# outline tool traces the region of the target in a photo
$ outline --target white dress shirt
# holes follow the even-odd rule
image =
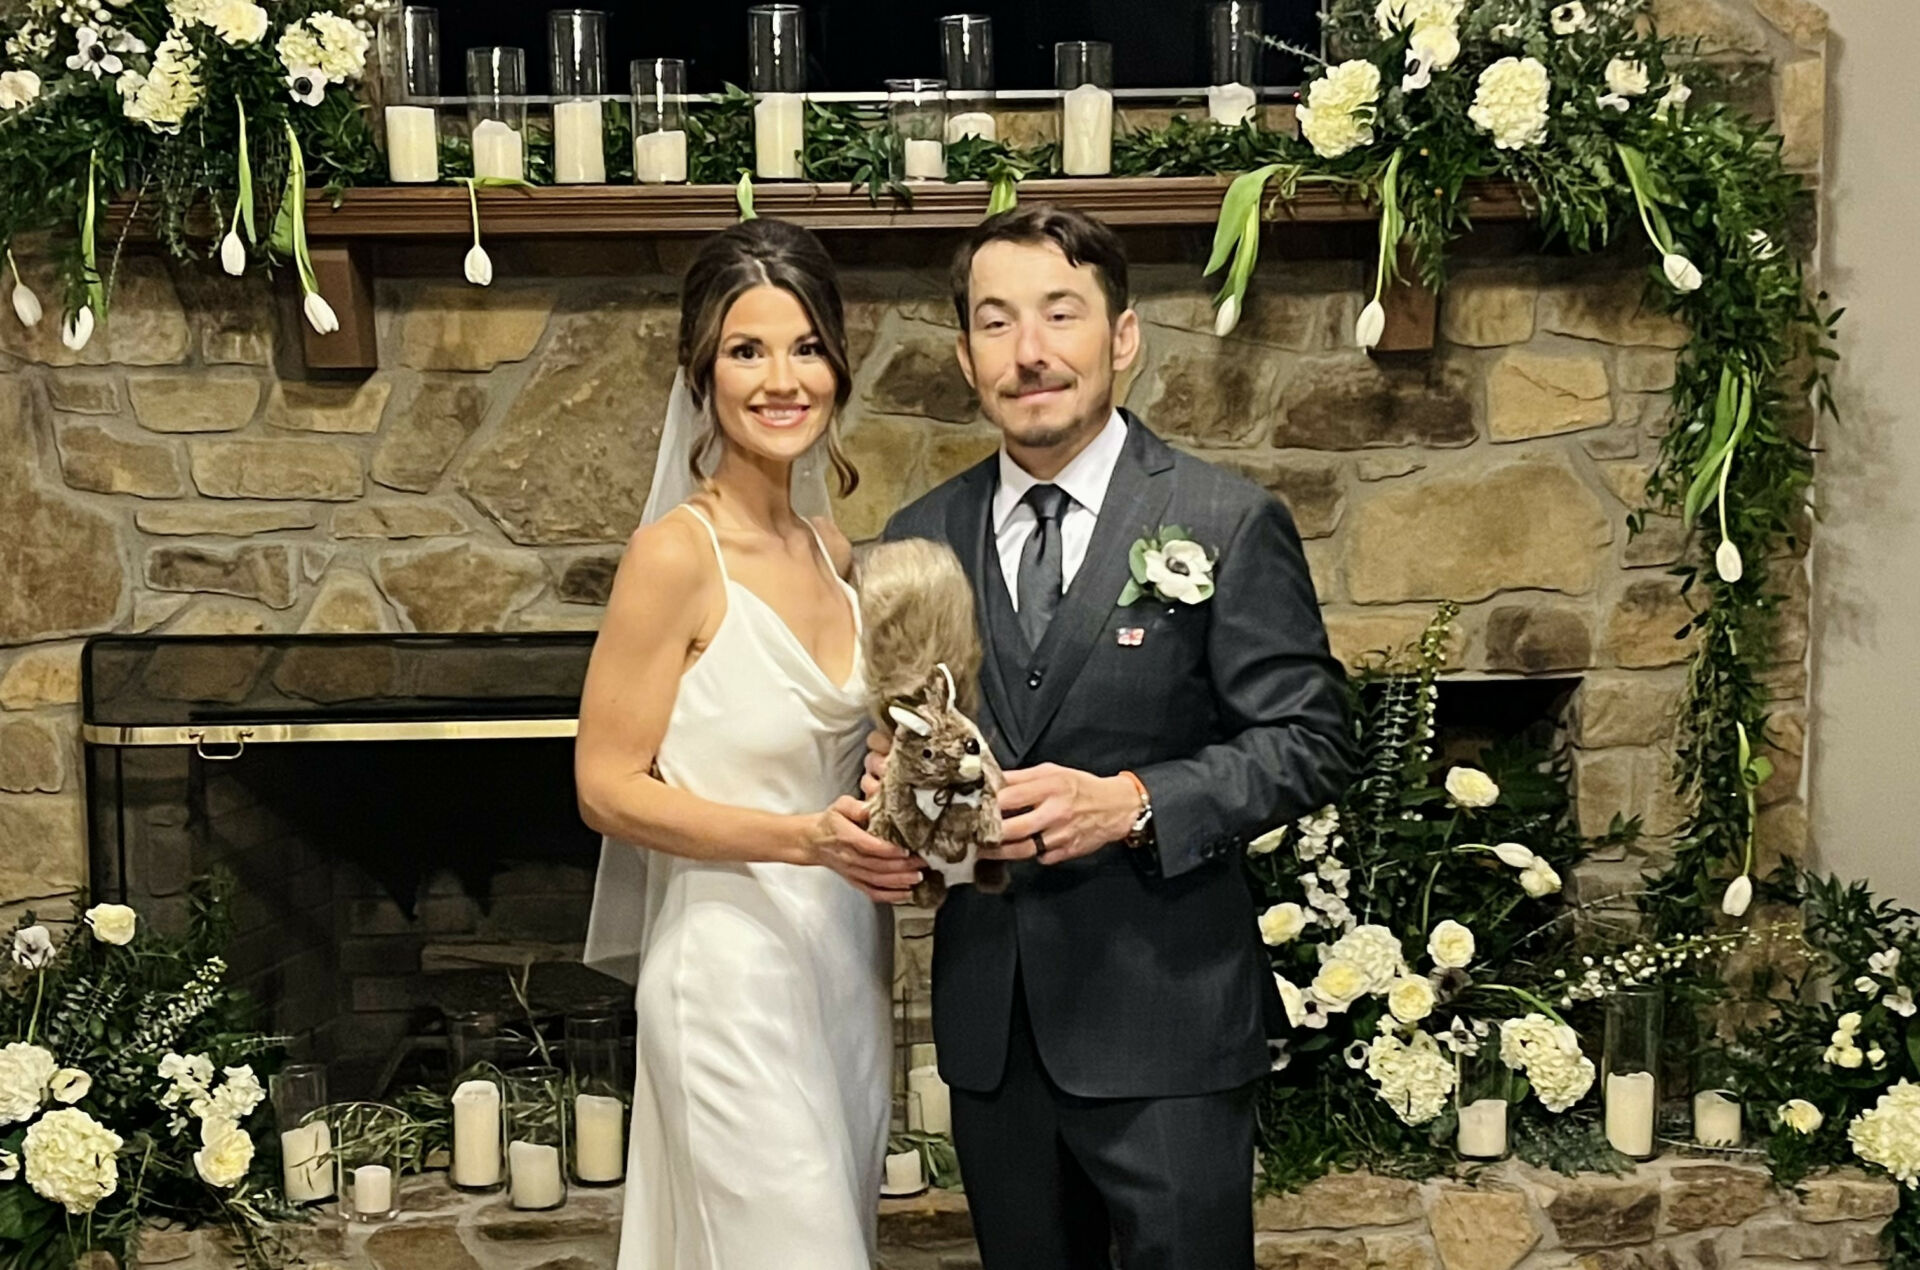
[[[1023,546],[1035,528],[1037,518],[1032,506],[1022,501],[1029,489],[1038,484],[1052,483],[1070,497],[1061,520],[1063,589],[1070,586],[1085,557],[1114,469],[1125,447],[1128,425],[1116,409],[1100,433],[1049,482],[1043,482],[1024,470],[1002,448],[999,454],[999,482],[991,507],[998,554],[1004,579],[1016,611],[1018,607],[1018,574]]]

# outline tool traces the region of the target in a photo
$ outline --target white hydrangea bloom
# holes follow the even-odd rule
[[[1304,137],[1322,158],[1336,158],[1373,141],[1372,120],[1382,81],[1378,66],[1357,58],[1334,67],[1309,87],[1306,102],[1295,111]]]
[[[1406,970],[1401,942],[1391,930],[1378,924],[1367,924],[1356,927],[1330,946],[1320,949],[1323,962],[1339,960],[1352,964],[1366,976],[1366,991],[1375,994],[1385,992]]]
[[[1848,1126],[1847,1133],[1856,1155],[1868,1162],[1878,1165],[1910,1189],[1920,1189],[1920,1087],[1903,1078],[1881,1096],[1874,1107],[1859,1114]]]
[[[62,1205],[69,1214],[80,1215],[91,1212],[100,1201],[117,1191],[117,1154],[124,1141],[81,1109],[65,1108],[47,1113],[28,1128],[23,1144],[26,1178],[31,1188],[44,1198]]]
[[[1545,140],[1551,84],[1545,67],[1538,59],[1506,57],[1488,66],[1480,76],[1474,102],[1467,113],[1473,122],[1492,135],[1496,148],[1519,149],[1537,145]]]
[[[30,1119],[43,1103],[58,1065],[54,1055],[44,1048],[22,1042],[13,1042],[0,1049],[0,1126]]]
[[[1434,1038],[1424,1031],[1415,1031],[1410,1042],[1402,1042],[1397,1035],[1386,1031],[1367,1047],[1366,1072],[1378,1087],[1377,1092],[1403,1122],[1413,1127],[1430,1121],[1444,1109],[1457,1081],[1454,1060],[1442,1051]]]

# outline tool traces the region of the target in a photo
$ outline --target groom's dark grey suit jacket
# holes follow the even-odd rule
[[[1105,776],[1130,768],[1145,783],[1154,807],[1158,849],[1133,851],[1120,842],[1061,865],[1017,864],[1007,894],[987,895],[965,886],[949,893],[937,917],[933,974],[934,1027],[943,1079],[957,1088],[985,1093],[998,1087],[1005,1063],[1016,981],[1024,984],[1035,1040],[1050,1077],[1068,1094],[1097,1098],[1172,1097],[1243,1086],[1268,1070],[1262,1015],[1274,990],[1243,859],[1250,838],[1335,800],[1349,779],[1353,754],[1342,671],[1331,656],[1299,539],[1285,506],[1247,480],[1172,449],[1124,410],[1128,431],[1087,551],[1038,649],[1029,650],[1015,619],[989,522],[999,459],[994,455],[895,514],[885,538],[927,537],[952,546],[972,580],[987,651],[982,670],[982,727],[1006,769],[1051,762]],[[1216,555],[1214,596],[1192,606],[1145,599],[1121,608],[1134,540],[1176,524]]]

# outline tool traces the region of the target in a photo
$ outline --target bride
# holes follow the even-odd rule
[[[587,944],[587,963],[635,980],[639,1046],[618,1270],[850,1270],[871,1265],[889,1108],[890,911],[919,877],[913,859],[866,833],[856,790],[867,728],[857,606],[846,582],[851,548],[825,514],[827,469],[846,493],[858,478],[838,449],[832,423],[852,388],[835,268],[813,234],[785,222],[757,218],[709,239],[684,280],[677,377],[648,506],[619,568],[582,694],[575,776],[584,820],[606,835]]]

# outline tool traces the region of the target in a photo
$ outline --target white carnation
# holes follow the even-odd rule
[[[70,1215],[86,1214],[117,1189],[117,1153],[124,1141],[80,1109],[66,1108],[46,1113],[27,1130],[23,1144],[26,1178],[32,1189],[42,1197],[62,1205]]]
[[[121,75],[116,83],[126,117],[145,124],[152,131],[168,134],[177,133],[186,116],[201,102],[204,89],[198,78],[199,61],[182,33],[170,32],[156,49],[152,67],[146,75],[130,70]]]
[[[1416,1030],[1410,1043],[1404,1043],[1390,1031],[1375,1039],[1367,1048],[1366,1072],[1376,1082],[1378,1096],[1392,1107],[1398,1117],[1408,1125],[1421,1125],[1431,1120],[1444,1109],[1457,1081],[1454,1061],[1442,1051],[1432,1035]]]
[[[1545,66],[1536,59],[1507,57],[1488,66],[1480,75],[1474,102],[1467,113],[1474,123],[1491,134],[1497,149],[1517,149],[1537,145],[1545,140],[1551,86]]]
[[[1541,1102],[1553,1112],[1563,1112],[1581,1099],[1591,1087],[1595,1076],[1594,1064],[1581,1053],[1577,1036],[1570,1028],[1536,1012],[1502,1022],[1500,1057],[1507,1067],[1524,1073]]]
[[[359,78],[365,66],[369,48],[369,38],[359,26],[345,18],[333,13],[317,13],[306,20],[319,37],[321,53],[317,65],[334,81],[351,81]]]
[[[1322,158],[1336,158],[1358,147],[1373,143],[1372,120],[1381,85],[1380,69],[1369,61],[1354,59],[1334,67],[1309,87],[1306,102],[1295,110],[1304,137]]]
[[[297,69],[320,67],[323,52],[319,38],[305,23],[290,26],[277,41],[275,51],[284,68],[291,72]]]
[[[217,0],[205,20],[226,44],[233,46],[255,45],[264,37],[270,25],[268,14],[264,8],[247,0]]]
[[[0,1049],[0,1126],[23,1121],[32,1117],[45,1100],[50,1083],[58,1067],[54,1055],[42,1047],[22,1042],[13,1042]]]
[[[1376,924],[1369,924],[1356,927],[1330,946],[1322,949],[1323,961],[1341,960],[1354,965],[1366,976],[1366,992],[1383,993],[1405,970],[1403,950],[1398,938],[1389,928]]]
[[[1418,32],[1439,27],[1454,27],[1464,10],[1464,0],[1380,0],[1374,13],[1381,37],[1389,37],[1397,30],[1409,29]]]
[[[1878,1165],[1910,1189],[1920,1189],[1920,1087],[1903,1079],[1881,1095],[1874,1107],[1859,1114],[1848,1126],[1847,1133],[1856,1154],[1865,1161]]]

